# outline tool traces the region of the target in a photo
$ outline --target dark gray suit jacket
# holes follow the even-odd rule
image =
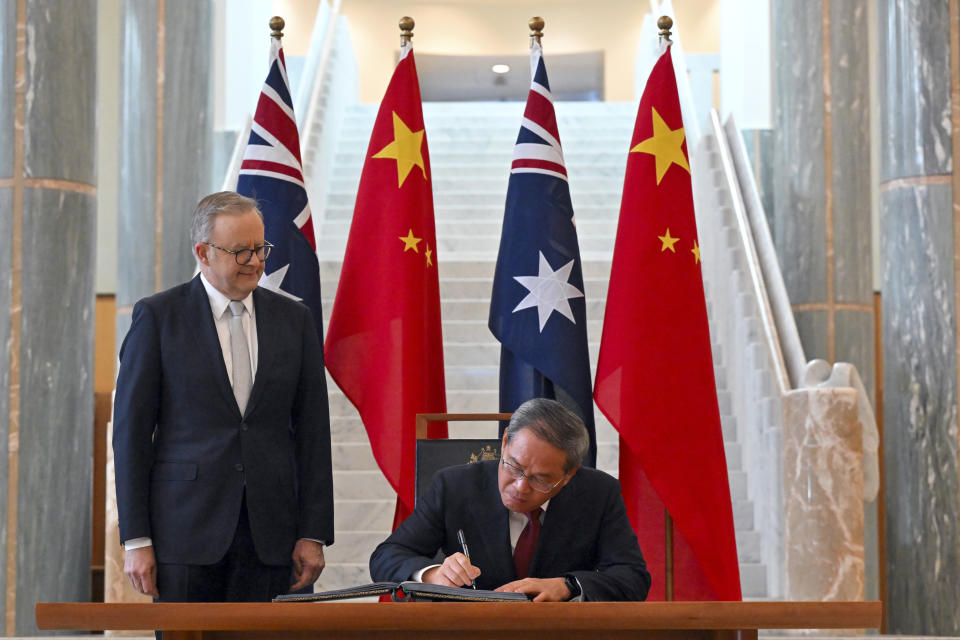
[[[409,579],[416,571],[432,564],[438,549],[448,556],[461,550],[457,538],[458,529],[463,529],[471,555],[471,562],[483,571],[476,581],[477,588],[493,589],[516,579],[509,537],[508,510],[502,505],[497,480],[498,461],[487,461],[445,469],[437,474],[432,487],[417,505],[413,513],[375,550],[370,559],[370,572],[375,581],[401,581]],[[530,577],[549,578],[571,574],[579,580],[585,600],[645,600],[651,582],[637,539],[629,524],[618,482],[609,475],[583,466],[549,504],[530,570]]]
[[[115,404],[113,441],[121,541],[151,536],[159,563],[210,565],[223,557],[233,538],[245,492],[251,530],[258,557],[268,565],[289,565],[295,540],[306,537],[333,543],[333,504],[329,420],[322,352],[310,312],[305,306],[259,287],[253,292],[258,340],[258,366],[245,415],[241,415],[228,378],[206,291],[198,276],[191,281],[139,301],[133,310],[131,327],[121,347]]]

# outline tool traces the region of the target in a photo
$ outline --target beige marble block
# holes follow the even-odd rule
[[[865,595],[862,447],[862,428],[857,416],[857,393],[851,388],[821,388],[790,391],[785,398],[783,442],[784,452],[785,576],[786,600],[847,601],[863,600]]]
[[[150,602],[151,598],[136,591],[123,573],[124,555],[118,536],[118,517],[113,452],[111,444],[113,426],[111,420],[107,428],[106,493],[105,524],[105,539],[104,598],[106,602]],[[146,631],[107,631],[104,635],[140,637],[151,633]]]

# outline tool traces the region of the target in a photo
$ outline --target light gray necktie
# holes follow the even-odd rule
[[[231,314],[229,325],[232,365],[232,386],[241,415],[245,412],[252,385],[252,378],[249,349],[246,335],[242,325],[242,319],[245,308],[242,302],[234,300],[229,303]]]

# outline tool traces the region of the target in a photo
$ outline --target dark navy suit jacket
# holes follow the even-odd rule
[[[435,554],[440,549],[446,557],[461,550],[457,536],[457,530],[462,528],[471,554],[471,562],[483,571],[476,581],[477,588],[492,589],[517,579],[509,539],[508,511],[501,501],[497,480],[498,460],[446,468],[438,473],[431,488],[416,506],[414,512],[372,553],[369,572],[375,581],[406,581],[418,570],[435,563]],[[581,467],[566,486],[549,503],[530,570],[530,577],[549,578],[572,574],[579,580],[585,600],[645,600],[651,581],[637,539],[629,524],[618,482],[609,475],[591,468]]]
[[[223,557],[234,536],[244,491],[254,545],[260,560],[269,565],[289,565],[296,539],[307,537],[333,543],[333,505],[329,418],[322,351],[310,312],[304,305],[259,287],[253,292],[258,340],[258,366],[245,415],[241,415],[230,384],[206,292],[198,275],[192,281],[139,301],[133,310],[131,327],[121,347],[115,404],[113,441],[121,541],[151,536],[159,563],[210,565]]]

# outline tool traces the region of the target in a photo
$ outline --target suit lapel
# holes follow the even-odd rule
[[[277,351],[278,332],[269,330],[269,321],[272,316],[273,300],[258,287],[253,293],[253,298],[256,317],[256,326],[258,346],[257,361],[257,370],[254,378],[254,382],[247,405],[245,415],[249,415],[261,396],[268,377],[267,373],[272,365],[272,361]]]
[[[483,483],[478,501],[471,506],[471,511],[478,528],[483,532],[484,547],[490,555],[489,559],[492,564],[489,570],[483,567],[485,573],[492,577],[503,576],[496,587],[515,579],[515,571],[509,537],[508,511],[501,501],[497,479],[498,464],[490,464],[483,475]]]
[[[207,293],[198,275],[191,281],[187,296],[187,303],[184,307],[186,326],[197,328],[192,333],[196,340],[200,352],[204,354],[203,362],[211,363],[211,377],[224,400],[239,415],[239,410],[227,372]]]
[[[545,513],[544,520],[530,568],[530,575],[534,575],[541,567],[548,567],[556,565],[553,558],[557,553],[563,553],[570,547],[563,542],[570,532],[578,530],[579,510],[581,486],[578,477],[579,471],[562,490],[551,500]]]

